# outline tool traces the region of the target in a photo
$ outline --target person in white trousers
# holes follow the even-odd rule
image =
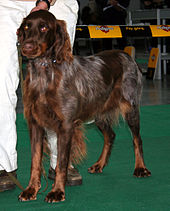
[[[19,67],[17,47],[16,45],[17,41],[17,37],[16,32],[20,25],[24,17],[25,17],[31,12],[42,9],[48,10],[54,14],[57,19],[65,20],[67,24],[67,30],[69,34],[72,46],[74,41],[78,12],[78,5],[76,0],[5,0],[0,0],[0,190],[2,191],[9,190],[15,188],[15,185],[6,172],[11,172],[16,178],[17,162],[17,154],[16,147],[17,141],[16,124],[16,108],[17,98],[16,91],[18,86],[19,80]],[[55,175],[55,168],[57,160],[57,139],[56,135],[51,131],[47,131],[47,135],[49,143],[51,150],[51,154],[49,174],[49,179],[54,179]],[[77,185],[81,184],[82,179],[80,174],[75,169],[70,167],[68,171],[68,184],[73,185]],[[75,183],[77,179],[78,183]]]

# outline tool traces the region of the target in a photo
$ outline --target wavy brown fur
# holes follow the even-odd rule
[[[97,126],[104,136],[104,144],[102,152],[98,160],[89,170],[90,173],[100,173],[108,162],[115,136],[112,125],[117,118],[121,114],[127,122],[132,133],[135,155],[135,167],[134,176],[141,177],[151,176],[145,165],[143,157],[142,142],[140,135],[139,112],[139,104],[142,86],[142,75],[135,61],[127,54],[122,51],[105,51],[93,56],[85,57],[73,56],[71,50],[69,38],[64,21],[58,20],[50,13],[46,11],[38,11],[32,13],[24,19],[18,31],[18,39],[20,43],[22,54],[26,56],[29,60],[28,69],[28,74],[24,83],[24,113],[28,123],[30,134],[32,156],[31,175],[28,187],[19,195],[19,200],[24,201],[31,200],[35,200],[41,185],[41,166],[43,147],[43,141],[46,135],[45,130],[49,129],[55,132],[58,138],[57,147],[58,152],[55,181],[51,192],[49,192],[45,199],[48,202],[56,202],[65,200],[65,187],[68,163],[78,159],[85,155],[85,145],[83,141],[83,137],[82,122],[94,119]]]

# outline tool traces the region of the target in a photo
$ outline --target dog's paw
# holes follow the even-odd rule
[[[134,171],[133,175],[136,177],[146,177],[151,176],[151,172],[146,168],[136,168]]]
[[[37,191],[33,188],[29,188],[27,189],[22,192],[21,193],[18,197],[18,200],[21,201],[25,201],[36,200],[37,198],[36,199],[37,193]]]
[[[91,173],[102,173],[103,168],[98,164],[96,164],[94,165],[89,168],[88,167],[88,172]]]
[[[54,192],[54,191],[49,192],[46,197],[45,200],[45,201],[49,203],[53,203],[63,201],[65,200],[65,193],[62,191],[58,189],[58,190]]]

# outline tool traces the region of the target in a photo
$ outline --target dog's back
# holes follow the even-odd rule
[[[67,110],[64,110],[64,116],[71,116],[75,120],[79,119],[83,121],[86,121],[90,119],[94,119],[102,115],[105,119],[104,114],[107,113],[114,113],[118,114],[118,110],[122,110],[122,114],[124,113],[123,109],[129,109],[130,106],[133,105],[139,106],[142,84],[142,75],[137,65],[131,57],[127,54],[122,51],[116,50],[102,52],[94,56],[83,57],[75,56],[73,63],[71,66],[64,65],[66,66],[62,69],[62,78],[60,86],[58,90],[60,94],[64,98],[62,108],[67,104]],[[116,117],[112,117],[113,122]]]

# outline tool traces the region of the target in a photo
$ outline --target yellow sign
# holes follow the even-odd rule
[[[124,48],[124,52],[128,53],[134,60],[135,58],[135,47],[131,46],[127,46]]]
[[[114,26],[110,25],[104,26],[98,26],[94,25],[96,26],[88,26],[89,31],[90,35],[90,38],[121,38],[122,36],[122,34],[119,26]]]
[[[152,37],[163,37],[170,36],[170,25],[150,25],[150,28],[152,33]]]
[[[152,48],[150,53],[148,67],[151,68],[156,68],[158,60],[159,54],[159,48]]]

